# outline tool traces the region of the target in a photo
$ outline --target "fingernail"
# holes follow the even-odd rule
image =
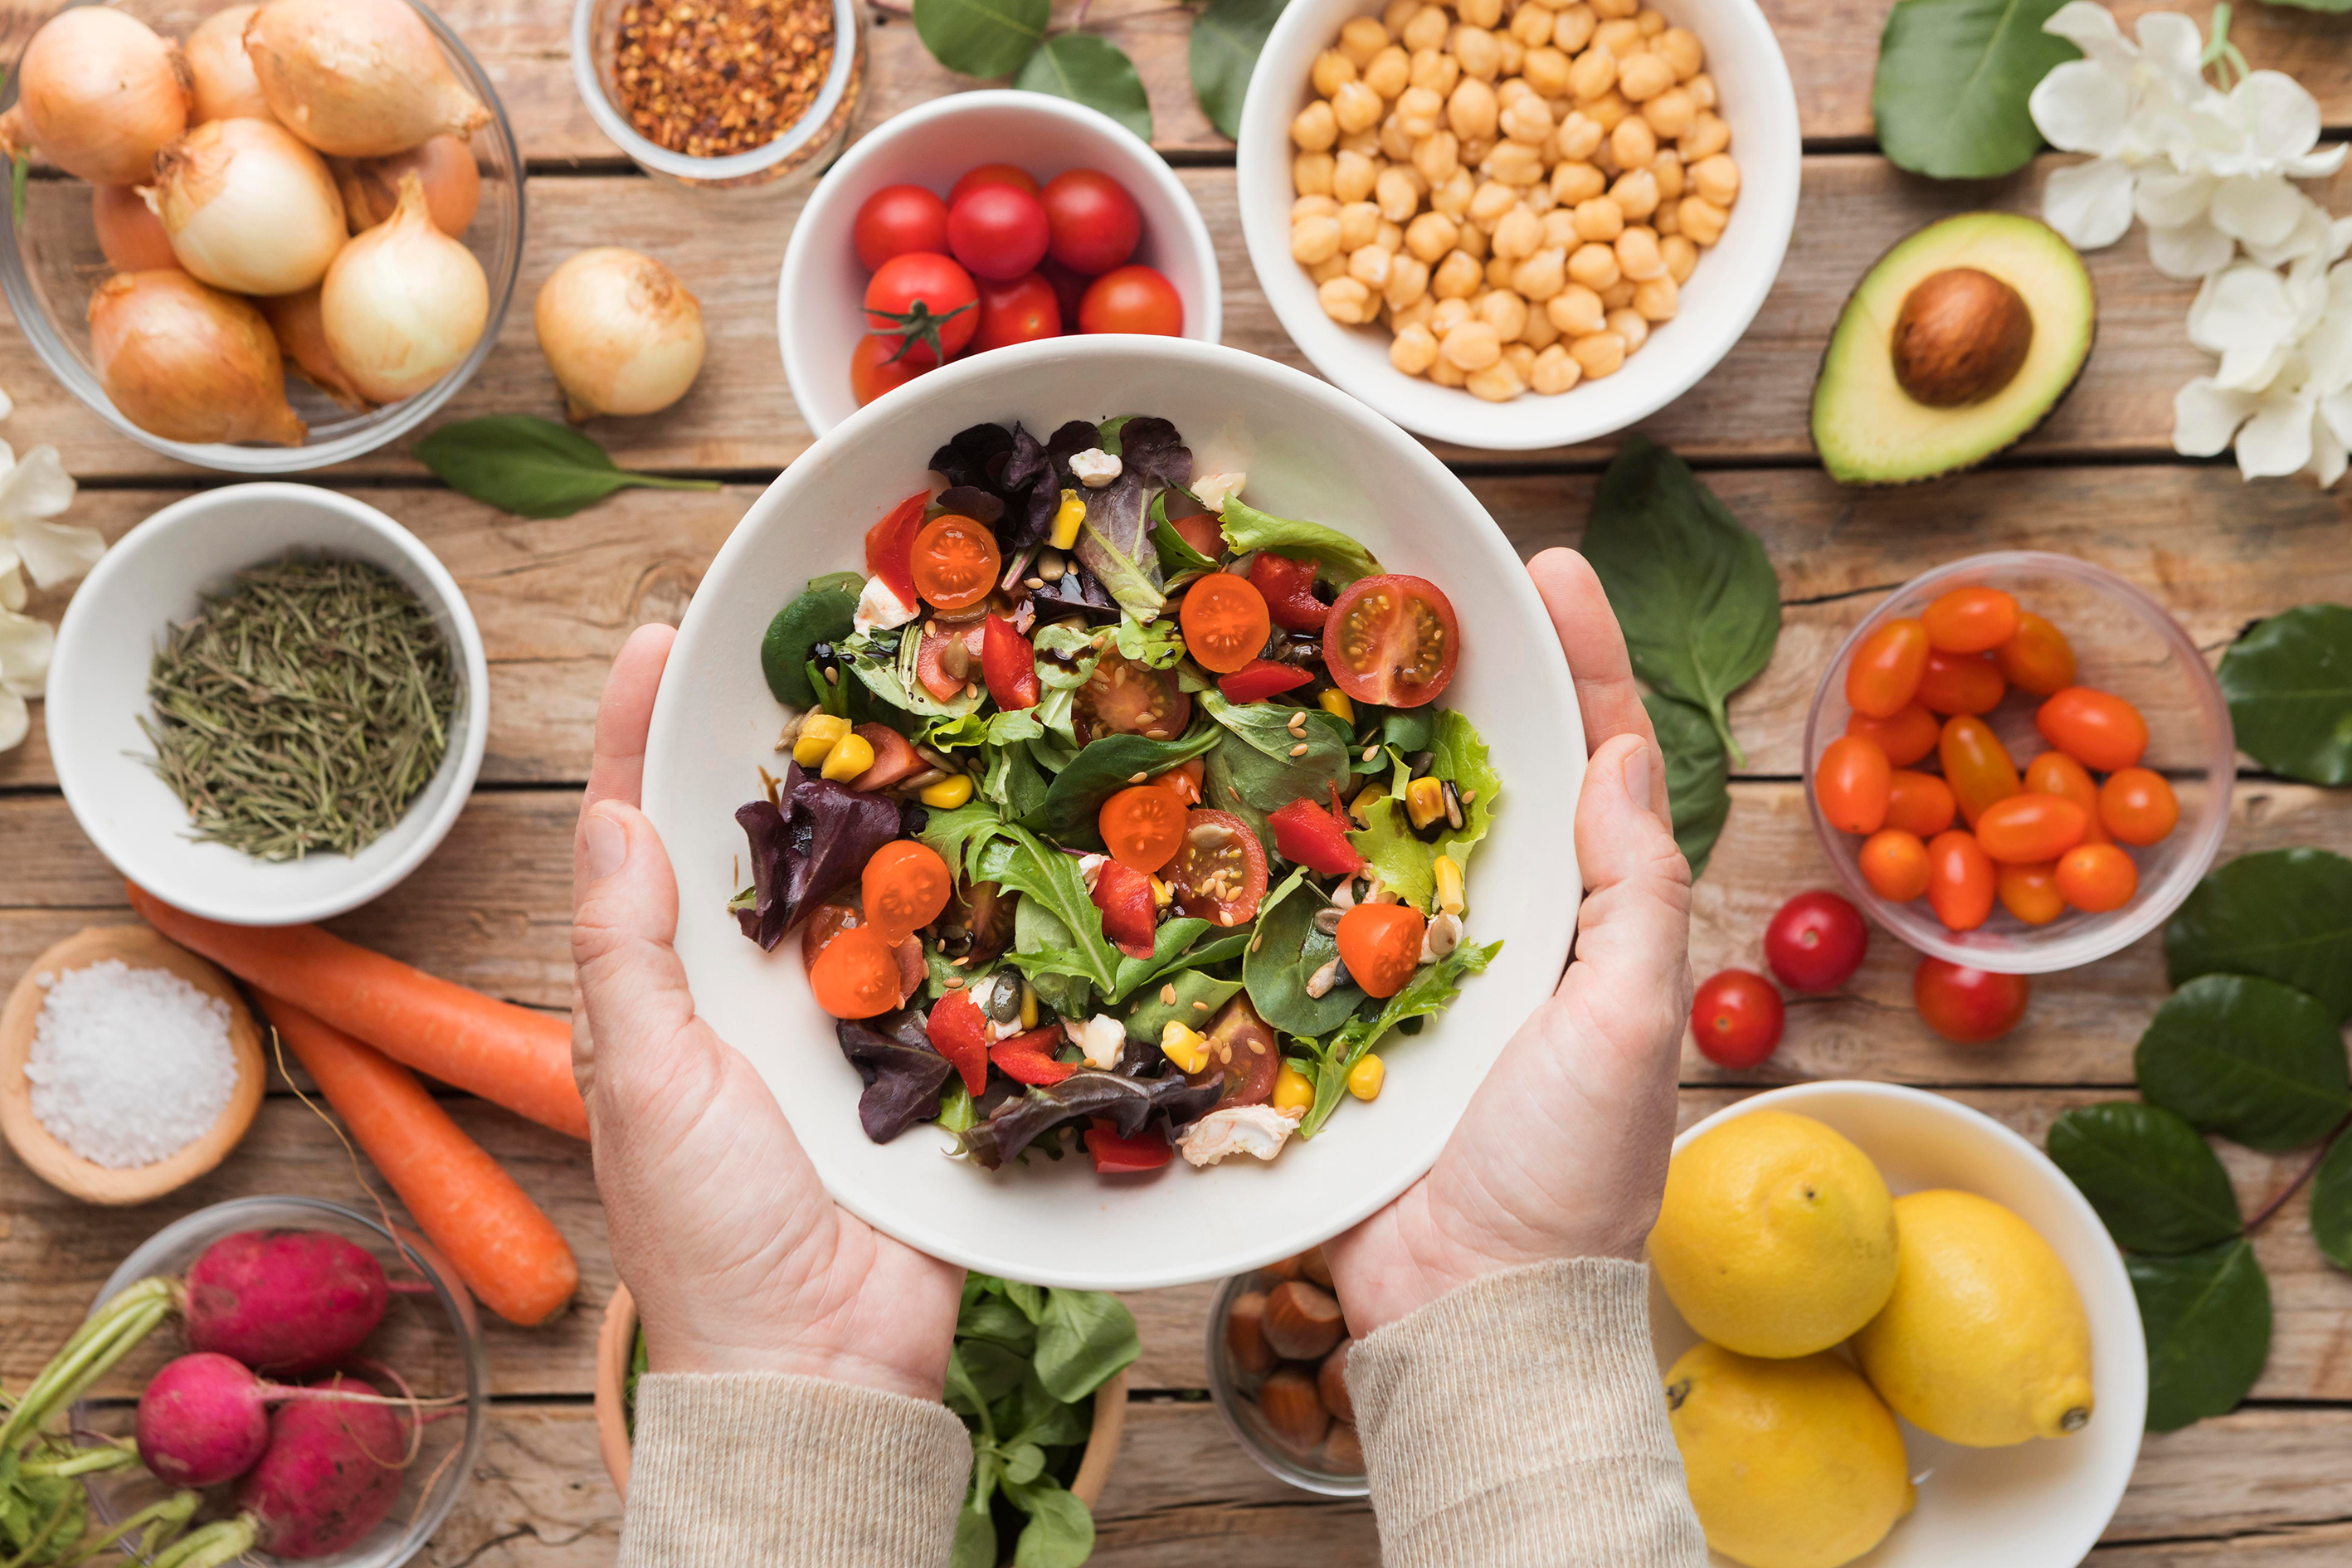
[[[627,847],[626,834],[620,824],[601,811],[592,811],[587,816],[584,827],[590,877],[599,880],[618,870],[626,858]]]
[[[1646,742],[1637,742],[1623,762],[1622,774],[1626,794],[1637,807],[1645,811],[1651,808],[1653,791],[1652,749]]]

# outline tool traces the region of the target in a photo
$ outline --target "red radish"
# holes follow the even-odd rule
[[[157,1477],[177,1487],[205,1488],[232,1479],[251,1468],[268,1445],[269,1418],[264,1384],[250,1370],[230,1357],[214,1352],[197,1352],[178,1358],[159,1370],[140,1396],[136,1436],[142,1460]]]
[[[383,1318],[389,1287],[377,1258],[344,1237],[324,1231],[275,1229],[236,1233],[212,1244],[186,1275],[185,1330],[191,1349],[221,1353],[258,1372],[285,1375],[305,1374],[333,1365],[356,1351]]]
[[[388,1406],[331,1397],[284,1403],[270,1415],[268,1448],[237,1486],[235,1499],[240,1513],[251,1521],[259,1549],[282,1558],[302,1560],[332,1555],[358,1544],[385,1518],[399,1494],[409,1448],[408,1428]],[[340,1374],[313,1388],[339,1390],[346,1382]]]

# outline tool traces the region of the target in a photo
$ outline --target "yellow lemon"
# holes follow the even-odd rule
[[[1659,1218],[1648,1240],[1649,1256],[1670,1299],[1695,1332],[1747,1356],[1795,1357],[1827,1349],[1850,1336],[1883,1307],[1896,1278],[1896,1237],[1889,1192],[1871,1160],[1843,1136],[1812,1118],[1760,1110],[1730,1119],[1689,1143],[1670,1164]]]
[[[1886,1407],[1846,1362],[1826,1352],[1795,1359],[1758,1359],[1703,1342],[1678,1359],[1664,1379],[1671,1425],[1684,1462],[1690,1492],[1709,1547],[1751,1568],[1834,1568],[1871,1551],[1916,1502],[1899,1429]]]
[[[1961,1445],[1993,1447],[2070,1434],[2088,1424],[2094,1405],[2089,1328],[2081,1300],[2062,1260],[2036,1231],[2007,1208],[1974,1194],[1937,1189],[1909,1194],[1894,1202],[1901,1250],[1895,1288],[1883,1310],[1855,1336],[1853,1347],[1871,1383],[1896,1412],[1927,1432]]]

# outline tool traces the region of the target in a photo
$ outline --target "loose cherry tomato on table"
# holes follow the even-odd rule
[[[1845,698],[1853,710],[1877,718],[1890,718],[1914,701],[1929,650],[1924,626],[1917,618],[1904,617],[1890,621],[1867,637],[1856,649],[1847,667],[1844,682]]]
[[[1171,788],[1149,783],[1125,788],[1111,795],[1098,810],[1097,827],[1109,854],[1119,862],[1146,874],[1158,872],[1177,854],[1183,842],[1187,807]]]
[[[966,989],[947,992],[932,1007],[927,1020],[927,1035],[933,1047],[954,1065],[967,1091],[975,1096],[983,1091],[987,1079],[989,1034],[987,1020]]]
[[[1077,318],[1082,333],[1129,333],[1181,336],[1184,312],[1181,297],[1165,277],[1150,266],[1128,265],[1104,274],[1088,286],[1080,302]]]
[[[1099,655],[1096,668],[1073,699],[1073,725],[1081,746],[1104,733],[1132,733],[1160,741],[1174,740],[1187,728],[1192,709],[1190,697],[1178,689],[1171,674],[1134,664],[1107,647]]]
[[[1950,655],[1970,655],[1989,652],[2012,637],[2020,627],[2021,609],[2014,596],[1989,586],[1949,590],[1932,602],[1920,616],[1931,647]]]
[[[2055,921],[2064,910],[2065,900],[2055,885],[2055,861],[2024,865],[2002,865],[1998,868],[1996,885],[1999,902],[2012,915],[2028,925],[2042,926]]]
[[[1874,742],[1885,752],[1892,766],[1906,768],[1935,752],[1941,731],[1941,721],[1915,700],[1889,717],[1876,718],[1856,711],[1849,715],[1844,734]]]
[[[1812,788],[1824,819],[1839,831],[1866,836],[1877,832],[1885,824],[1890,798],[1892,773],[1885,756],[1872,742],[1853,737],[1842,737],[1831,742],[1815,767]]]
[[[975,190],[989,185],[1004,185],[1034,196],[1039,194],[1041,187],[1035,177],[1024,168],[1009,163],[992,163],[975,167],[960,177],[950,188],[946,205],[951,210],[955,203]]]
[[[1992,650],[1995,664],[2010,685],[2036,697],[2047,697],[2074,683],[2076,658],[2066,637],[2051,622],[2028,611],[2020,615],[2017,628],[2011,637]]]
[[[2110,773],[2137,765],[2145,751],[2149,734],[2144,719],[2129,702],[2111,694],[2079,686],[2063,689],[2046,700],[2036,711],[2036,727],[2049,742],[2089,769]]]
[[[1891,902],[1907,902],[1921,897],[1929,887],[1929,865],[1926,846],[1916,834],[1891,826],[1871,836],[1863,845],[1858,857],[1859,870],[1875,893]]]
[[[974,353],[1055,337],[1062,333],[1061,311],[1052,286],[1034,270],[1009,280],[976,279],[975,288],[979,304],[979,324],[970,345]]]
[[[852,353],[849,372],[852,395],[861,407],[936,366],[929,363],[917,363],[914,354],[899,354],[901,344],[898,340],[868,334],[861,337]]]
[[[979,604],[993,590],[1002,563],[993,534],[983,523],[950,512],[929,521],[917,535],[911,550],[910,569],[919,595],[937,609],[950,611]]]
[[[1033,271],[1045,258],[1051,233],[1045,209],[1037,196],[1007,184],[982,185],[965,192],[949,205],[947,227],[949,253],[976,278],[1009,282]]]
[[[1180,623],[1187,650],[1205,669],[1227,675],[1241,669],[1257,657],[1270,635],[1271,624],[1266,600],[1246,579],[1228,573],[1212,573],[1196,579],[1185,592],[1180,609]]]
[[[1228,701],[1237,705],[1258,701],[1311,683],[1312,676],[1295,666],[1257,657],[1237,671],[1219,677],[1218,687]]]
[[[2022,1019],[2030,998],[2030,983],[2024,975],[2006,974],[1961,966],[1936,957],[1923,957],[1914,977],[1914,1005],[1929,1027],[1948,1040],[1962,1044],[1984,1044],[2006,1035]]]
[[[930,493],[925,489],[908,497],[868,530],[864,542],[866,574],[879,578],[903,604],[912,606],[917,599],[911,571],[911,554],[914,539],[920,531]]]
[[[1313,558],[1293,559],[1262,550],[1253,558],[1248,579],[1265,599],[1273,623],[1291,631],[1318,631],[1324,627],[1331,606],[1318,597],[1313,590],[1320,563]]]
[[[2096,818],[2117,842],[2140,847],[2152,846],[2166,837],[2178,823],[2179,807],[2171,785],[2161,775],[2145,768],[2134,767],[2116,771],[2099,787]]]
[[[2080,842],[2090,818],[2076,803],[2053,795],[2024,792],[1990,805],[1979,817],[1974,829],[1979,844],[1990,858],[2001,864],[2028,865],[2053,861]]]
[[[1164,1128],[1149,1126],[1133,1137],[1121,1136],[1107,1119],[1097,1118],[1084,1136],[1097,1175],[1111,1175],[1145,1173],[1166,1166],[1172,1159],[1172,1150]]]
[[[886,844],[869,858],[861,874],[861,899],[868,925],[894,943],[935,921],[947,905],[954,879],[939,852],[918,841],[901,840]]]
[[[1404,986],[1417,966],[1427,924],[1419,911],[1407,904],[1356,904],[1342,913],[1336,934],[1340,958],[1352,980],[1371,997],[1391,997]]]
[[[2007,688],[1994,663],[1980,655],[1958,656],[1930,650],[1916,691],[1916,700],[1932,712],[1946,714],[1982,714],[1998,706]]]
[[[2103,841],[2108,837],[2100,821],[2098,788],[2084,766],[2062,752],[2053,751],[2038,754],[2029,761],[2024,773],[2022,786],[2025,791],[2059,796],[2081,807],[2086,816],[2083,842]]]
[[[1039,196],[1051,226],[1051,254],[1056,261],[1087,277],[1106,273],[1128,262],[1141,237],[1141,214],[1137,203],[1118,182],[1096,169],[1072,169],[1048,181]]]
[[[1449,600],[1434,584],[1423,578],[1401,574],[1361,578],[1343,591],[1324,619],[1323,654],[1332,680],[1353,700],[1399,707],[1419,707],[1436,700],[1452,679],[1459,651],[1458,623]]]
[[[1256,834],[1238,817],[1222,810],[1197,808],[1187,813],[1184,842],[1174,860],[1166,868],[1166,878],[1181,912],[1229,929],[1255,918],[1267,888],[1266,857]]]
[[[1781,983],[1800,992],[1827,992],[1843,984],[1857,970],[1868,947],[1868,927],[1852,903],[1833,893],[1817,890],[1800,894],[1784,904],[1769,923],[1763,942],[1768,964]]]
[[[1759,975],[1732,969],[1714,975],[1696,990],[1691,1026],[1700,1052],[1719,1066],[1731,1068],[1751,1068],[1769,1057],[1782,1036],[1786,1008],[1775,988]]]
[[[892,258],[877,269],[868,283],[863,300],[869,331],[904,348],[900,359],[913,361],[918,369],[930,369],[964,349],[978,328],[977,294],[971,276],[950,257],[930,252],[914,252]]]
[[[917,252],[944,252],[948,244],[948,205],[931,191],[913,184],[896,184],[877,190],[860,205],[853,223],[853,244],[860,263],[871,272],[897,256]]]
[[[1034,706],[1041,698],[1041,687],[1035,669],[1033,646],[1005,616],[987,616],[982,656],[983,679],[990,696],[1003,710],[1020,710]]]
[[[1948,829],[1927,844],[1929,877],[1927,896],[1939,921],[1950,931],[1969,931],[1979,927],[1989,918],[1996,898],[1997,873],[1993,863],[1970,832]]]
[[[1977,717],[1963,715],[1947,721],[1937,745],[1945,782],[1951,790],[1963,819],[1972,826],[1986,807],[2020,792],[2019,772],[1994,731]]]
[[[901,996],[899,965],[891,942],[871,926],[859,925],[841,931],[809,967],[808,979],[817,1003],[829,1016],[847,1019],[870,1017],[898,1006]]]
[[[2055,887],[2070,905],[2093,914],[2116,910],[2129,900],[2137,889],[2137,868],[2126,851],[2111,842],[2078,845],[2059,858],[2054,873]]]
[[[1090,900],[1102,913],[1105,937],[1129,957],[1149,958],[1153,951],[1157,921],[1157,906],[1148,876],[1114,859],[1108,859],[1098,867]]]
[[[1348,838],[1344,826],[1328,810],[1311,799],[1300,798],[1267,815],[1275,835],[1276,850],[1283,858],[1321,875],[1352,874],[1362,868],[1366,862]]]
[[[1890,795],[1884,825],[1911,833],[1924,840],[1949,827],[1957,816],[1957,804],[1949,786],[1938,776],[1899,768],[1890,774]]]

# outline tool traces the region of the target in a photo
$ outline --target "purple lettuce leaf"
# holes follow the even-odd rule
[[[929,1044],[923,1013],[912,1007],[870,1020],[838,1020],[835,1030],[841,1049],[866,1084],[859,1104],[860,1125],[872,1142],[886,1144],[915,1124],[937,1116],[941,1089],[955,1068]]]
[[[1080,1070],[1056,1085],[1031,1088],[1026,1094],[998,1106],[986,1120],[961,1134],[962,1151],[991,1170],[1016,1158],[1041,1136],[1056,1127],[1097,1117],[1107,1118],[1118,1136],[1134,1137],[1157,1115],[1171,1129],[1182,1127],[1213,1109],[1223,1094],[1223,1075],[1196,1087],[1176,1072],[1159,1079],[1132,1079],[1113,1071]]]
[[[734,816],[746,833],[750,850],[754,899],[751,908],[735,910],[743,933],[770,952],[809,908],[857,879],[873,853],[899,835],[901,804],[882,795],[856,792],[835,781],[810,777],[790,763],[776,803],[762,798],[741,805]]]
[[[1163,487],[1189,488],[1193,472],[1192,458],[1172,422],[1149,415],[1129,417],[1118,430],[1123,472],[1135,474],[1150,484]]]

